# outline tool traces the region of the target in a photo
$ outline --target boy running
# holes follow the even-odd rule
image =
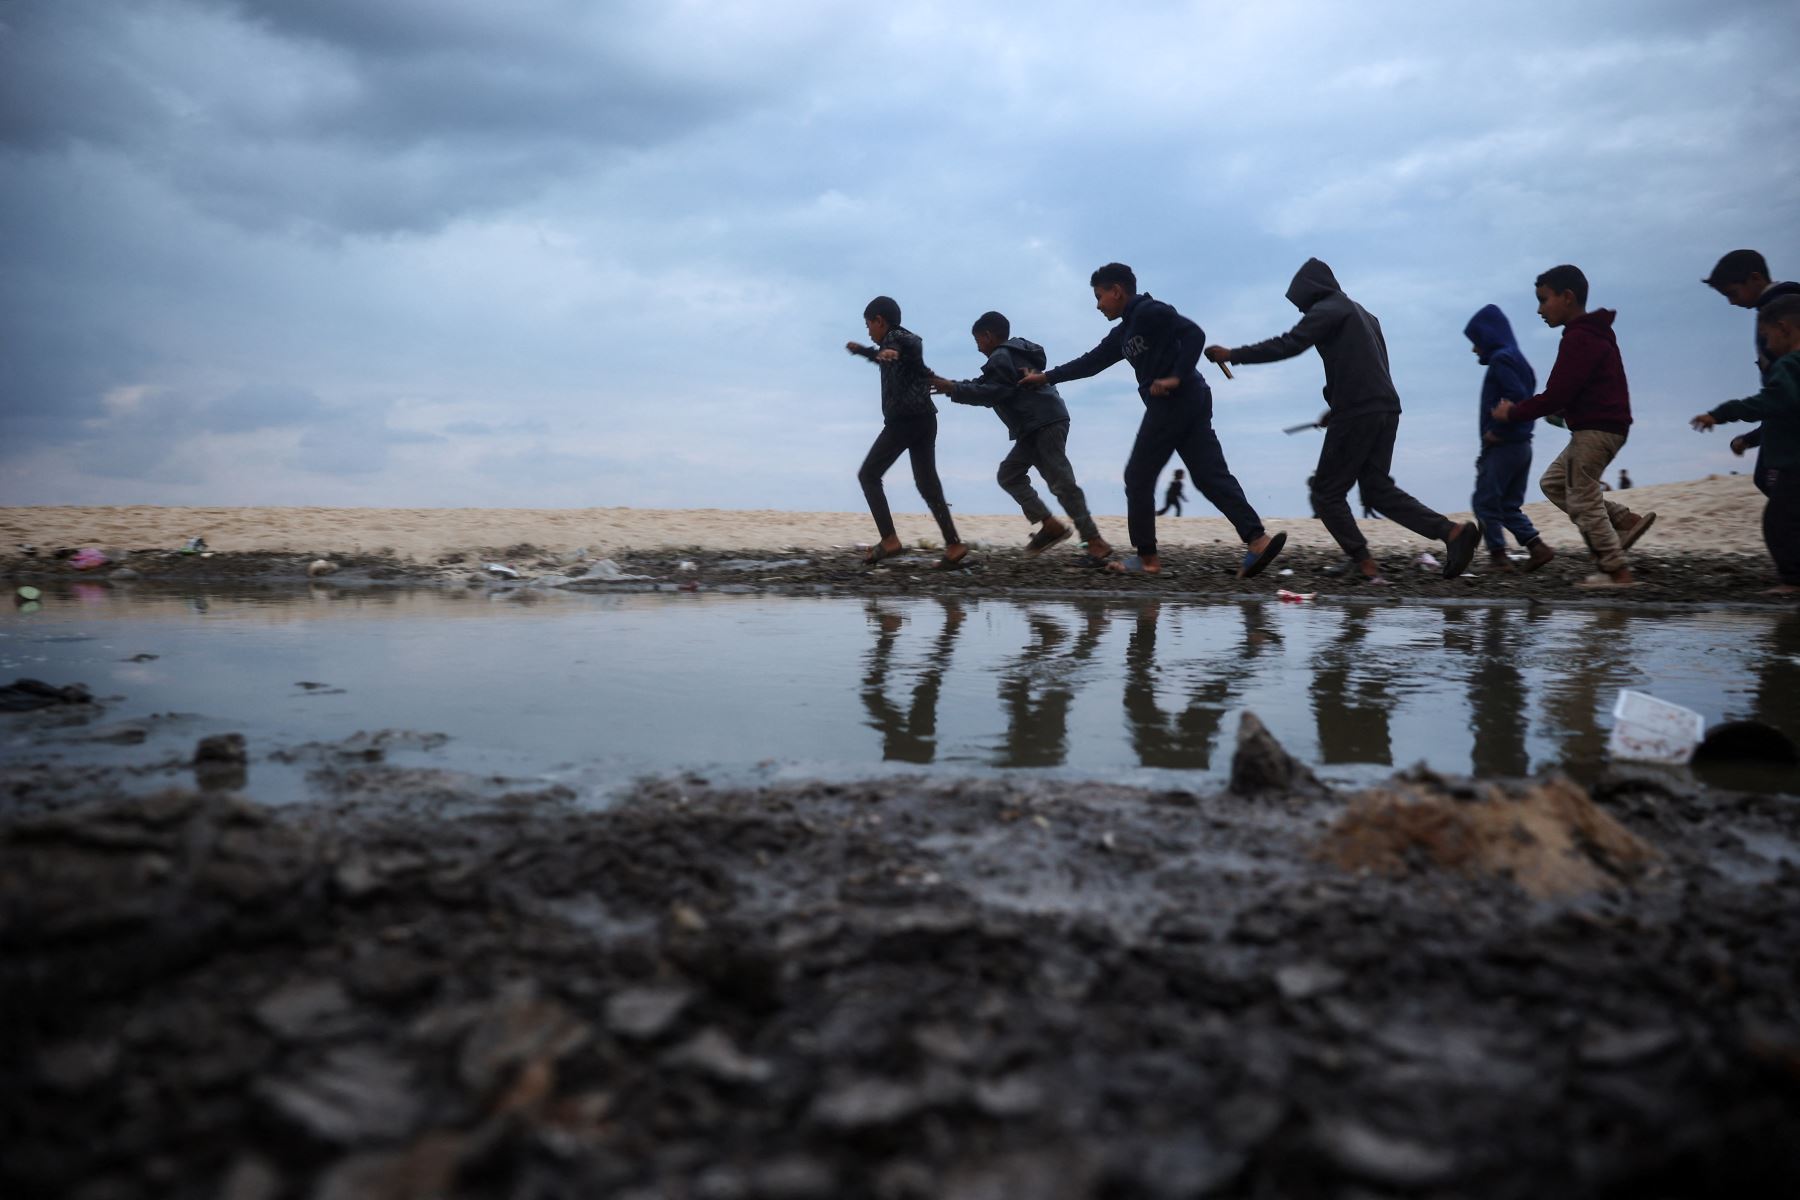
[[[1733,306],[1759,310],[1772,301],[1786,295],[1800,295],[1800,284],[1792,282],[1772,282],[1768,265],[1763,255],[1752,249],[1738,249],[1724,255],[1703,282],[1715,289]],[[1756,363],[1760,379],[1766,384],[1777,356],[1771,354],[1757,320],[1755,337]],[[1757,428],[1733,438],[1730,444],[1733,453],[1742,456],[1748,449],[1762,446],[1763,430]],[[1765,479],[1764,456],[1759,452],[1752,472],[1756,486],[1767,495],[1770,490]]]
[[[1157,516],[1163,515],[1172,509],[1177,517],[1182,516],[1182,504],[1185,497],[1184,484],[1184,470],[1176,467],[1165,492],[1163,507],[1157,510]]]
[[[1519,348],[1507,318],[1496,305],[1485,305],[1470,319],[1464,331],[1479,362],[1487,367],[1478,404],[1480,446],[1472,508],[1488,544],[1491,569],[1507,574],[1514,571],[1504,545],[1505,531],[1511,531],[1519,544],[1531,553],[1523,571],[1536,571],[1555,557],[1522,510],[1532,457],[1532,422],[1496,422],[1490,412],[1503,399],[1522,402],[1535,391],[1535,374]]]
[[[1229,469],[1212,425],[1212,393],[1196,368],[1205,336],[1200,327],[1167,304],[1137,291],[1134,271],[1122,263],[1109,263],[1094,271],[1090,279],[1098,311],[1118,325],[1094,349],[1047,372],[1033,372],[1020,379],[1020,387],[1033,388],[1093,376],[1124,359],[1133,366],[1145,412],[1124,471],[1130,536],[1137,553],[1105,567],[1116,573],[1160,574],[1162,567],[1156,538],[1155,493],[1158,477],[1172,455],[1180,455],[1201,494],[1229,520],[1247,548],[1237,574],[1242,579],[1258,575],[1280,553],[1286,534],[1269,535]]]

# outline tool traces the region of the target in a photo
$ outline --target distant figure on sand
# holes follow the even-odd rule
[[[1656,513],[1635,514],[1623,505],[1604,499],[1602,473],[1625,445],[1632,420],[1627,380],[1613,327],[1615,310],[1587,311],[1588,280],[1576,266],[1564,264],[1544,272],[1535,281],[1539,315],[1549,327],[1563,329],[1557,356],[1544,392],[1520,403],[1502,399],[1491,412],[1497,422],[1521,422],[1560,413],[1570,431],[1570,441],[1539,480],[1543,493],[1577,525],[1601,572],[1579,582],[1583,587],[1627,587],[1636,585],[1624,552],[1649,530]]]
[[[1125,359],[1132,364],[1145,410],[1124,474],[1130,536],[1137,553],[1106,568],[1117,573],[1159,574],[1161,570],[1155,527],[1155,489],[1159,476],[1172,455],[1180,455],[1202,496],[1229,520],[1247,548],[1237,573],[1244,578],[1259,574],[1279,553],[1287,538],[1284,533],[1269,535],[1229,468],[1212,425],[1212,393],[1196,369],[1205,337],[1200,327],[1166,303],[1137,292],[1135,273],[1123,263],[1108,263],[1092,273],[1090,281],[1098,310],[1110,321],[1120,322],[1094,349],[1047,372],[1025,375],[1020,386],[1033,387],[1090,377]]]
[[[882,478],[902,453],[909,453],[916,486],[938,524],[946,545],[936,569],[956,569],[964,565],[968,552],[957,533],[935,466],[936,408],[930,397],[930,373],[923,360],[921,339],[901,325],[901,307],[890,297],[878,296],[865,307],[864,320],[874,347],[849,341],[846,350],[875,362],[880,369],[881,399],[884,424],[857,475],[881,538],[864,559],[869,566],[901,553],[902,549],[884,492]]]
[[[979,378],[962,382],[931,375],[931,389],[957,403],[991,407],[1004,423],[1014,446],[998,466],[997,483],[1019,504],[1029,523],[1040,526],[1027,542],[1026,555],[1035,556],[1072,535],[1070,525],[1056,519],[1031,484],[1028,471],[1035,468],[1083,538],[1089,555],[1103,563],[1111,552],[1093,520],[1066,451],[1071,417],[1054,386],[1020,389],[1017,381],[1028,372],[1042,370],[1047,360],[1044,348],[1024,338],[1012,336],[1008,318],[994,310],[978,317],[971,329],[977,350],[986,358]]]
[[[1763,516],[1763,537],[1777,568],[1779,583],[1769,594],[1800,594],[1800,294],[1771,299],[1759,312],[1759,339],[1773,357],[1762,389],[1753,397],[1727,402],[1691,419],[1694,429],[1707,432],[1717,424],[1743,420],[1763,421],[1762,467],[1768,499]]]
[[[1288,332],[1258,343],[1231,348],[1208,346],[1206,356],[1217,363],[1266,363],[1288,359],[1316,347],[1324,364],[1328,410],[1324,442],[1312,482],[1313,505],[1328,530],[1368,584],[1387,584],[1345,499],[1351,487],[1358,484],[1362,498],[1377,511],[1417,534],[1446,541],[1445,579],[1461,576],[1482,540],[1478,522],[1452,522],[1400,489],[1391,476],[1391,462],[1402,407],[1390,375],[1387,351],[1378,320],[1344,294],[1328,265],[1312,257],[1296,273],[1285,295],[1303,315],[1299,323]]]
[[[1800,282],[1771,282],[1770,269],[1763,255],[1752,249],[1740,249],[1729,252],[1720,259],[1704,282],[1715,289],[1733,306],[1760,310],[1770,302],[1783,296],[1800,295]],[[1761,333],[1761,323],[1756,321],[1754,342],[1759,380],[1766,382],[1776,359]],[[1729,448],[1740,457],[1748,450],[1762,446],[1763,431],[1758,428],[1732,438]],[[1756,486],[1766,494],[1770,491],[1764,476],[1763,456],[1759,452],[1753,472]]]
[[[1165,515],[1172,509],[1177,517],[1182,516],[1182,504],[1185,496],[1184,487],[1185,472],[1180,468],[1175,468],[1165,493],[1163,507],[1157,510],[1157,516]]]
[[[1535,374],[1519,347],[1509,322],[1500,308],[1489,303],[1472,316],[1464,331],[1479,362],[1486,366],[1478,404],[1479,445],[1472,511],[1481,524],[1493,569],[1506,574],[1515,571],[1505,548],[1504,534],[1509,530],[1530,555],[1522,570],[1535,571],[1555,557],[1522,510],[1532,458],[1533,421],[1499,422],[1491,414],[1501,400],[1518,402],[1530,398],[1535,389]]]
[[[1630,489],[1634,486],[1626,469],[1620,468],[1617,489],[1621,491]]]

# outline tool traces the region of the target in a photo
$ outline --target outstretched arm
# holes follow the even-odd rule
[[[1279,361],[1294,357],[1313,347],[1331,330],[1342,314],[1335,315],[1321,303],[1308,310],[1291,330],[1272,338],[1236,348],[1212,347],[1207,352],[1208,358],[1215,362],[1264,363]]]
[[[1038,386],[1045,382],[1053,384],[1092,376],[1123,360],[1122,329],[1116,326],[1095,348],[1046,372],[1032,372],[1020,380],[1021,386]]]

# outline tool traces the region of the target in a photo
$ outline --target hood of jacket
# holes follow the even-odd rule
[[[1616,346],[1617,340],[1613,327],[1617,311],[1606,309],[1596,309],[1571,320],[1566,325],[1565,334],[1578,332],[1586,335],[1598,337]]]
[[[1318,258],[1309,258],[1295,274],[1285,295],[1300,311],[1305,312],[1321,299],[1342,290],[1328,265]]]
[[[1489,364],[1497,352],[1504,350],[1518,351],[1517,341],[1507,318],[1497,306],[1490,304],[1480,309],[1470,320],[1463,331],[1478,352],[1479,361],[1484,365]]]
[[[1003,343],[1003,348],[1011,351],[1030,366],[1031,370],[1041,372],[1046,368],[1047,356],[1043,347],[1027,339],[1020,337],[1014,337]]]

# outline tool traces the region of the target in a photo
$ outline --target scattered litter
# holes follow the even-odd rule
[[[24,543],[18,545],[17,549],[20,554],[25,557],[35,557],[38,552],[38,548],[34,544]]]
[[[194,537],[187,540],[180,549],[179,553],[186,554],[197,554],[206,550],[207,546],[203,537]]]
[[[41,599],[41,591],[33,586],[21,586],[16,589],[16,602],[21,603],[37,601]]]
[[[1421,568],[1438,568],[1442,566],[1441,562],[1428,551],[1422,551],[1415,560],[1415,565]]]
[[[1294,573],[1293,568],[1283,568],[1277,573],[1281,576],[1286,577],[1291,577]]]
[[[1278,590],[1276,594],[1278,599],[1285,602],[1303,602],[1310,601],[1316,598],[1317,593],[1297,593],[1284,588]]]
[[[314,578],[332,574],[338,569],[337,564],[329,560],[323,559],[317,559],[310,563],[307,569],[307,575]]]
[[[1684,764],[1690,760],[1705,731],[1705,721],[1700,713],[1635,690],[1625,689],[1620,691],[1613,710],[1615,722],[1608,740],[1608,752],[1615,759],[1653,763]]]
[[[677,565],[677,569],[685,572],[689,572],[697,570],[697,565],[694,561],[688,560],[681,560]]]
[[[490,574],[501,578],[516,579],[520,577],[520,573],[516,570],[503,564],[495,563],[486,563],[483,568]]]
[[[106,565],[112,561],[107,555],[98,549],[89,547],[78,550],[68,558],[69,563],[76,570],[92,570]]]
[[[584,577],[584,581],[591,580],[611,581],[650,580],[651,576],[624,572],[617,562],[609,559],[602,559],[595,563]]]

